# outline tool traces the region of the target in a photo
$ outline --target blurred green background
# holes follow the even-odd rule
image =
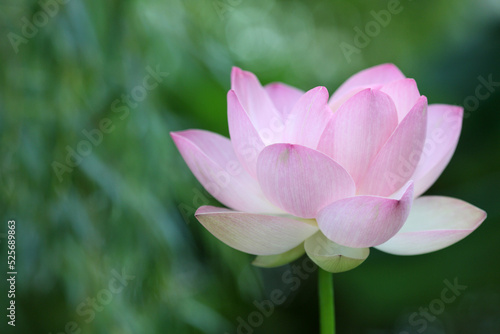
[[[401,0],[398,13],[357,51],[346,57],[339,46],[344,42],[354,46],[356,31],[375,19],[371,11],[386,10],[391,1],[157,0],[44,0],[40,1],[8,0],[0,3],[0,165],[1,203],[0,246],[2,277],[0,284],[1,333],[238,333],[239,318],[247,320],[257,309],[254,302],[269,299],[274,288],[286,292],[286,301],[254,328],[240,329],[240,333],[318,333],[316,273],[303,280],[295,291],[281,278],[292,266],[261,270],[251,265],[252,256],[231,249],[214,238],[191,216],[200,204],[217,204],[193,177],[172,142],[168,132],[197,127],[227,135],[226,94],[230,86],[230,71],[233,64],[254,72],[263,82],[282,81],[305,90],[324,84],[332,93],[347,77],[364,68],[386,62],[396,63],[408,77],[414,77],[430,103],[468,104],[459,146],[448,168],[428,193],[461,198],[486,210],[489,216],[480,228],[462,242],[439,252],[415,257],[397,257],[373,250],[366,263],[353,271],[335,275],[338,333],[500,333],[500,209],[498,191],[500,184],[500,87],[493,87],[490,97],[474,100],[480,77],[500,82],[500,2],[496,0]],[[16,219],[16,328],[7,325],[7,220]],[[410,315],[440,298],[446,280],[456,279],[468,288],[425,326],[409,324]],[[143,80],[153,69],[162,73],[145,90]],[[66,163],[70,149],[85,152],[81,158],[72,157],[72,167]],[[91,135],[95,143],[84,144]],[[126,102],[128,93],[136,97]]]

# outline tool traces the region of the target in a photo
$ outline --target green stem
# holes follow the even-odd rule
[[[326,271],[318,267],[318,281],[320,316],[320,334],[335,334],[335,320],[334,299],[333,282],[333,278],[332,273]]]

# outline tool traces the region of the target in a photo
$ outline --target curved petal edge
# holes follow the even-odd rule
[[[273,144],[265,148],[259,156],[257,164],[257,176],[263,192],[272,203],[293,215],[304,218],[315,218],[318,211],[328,203],[346,197],[353,196],[355,192],[354,181],[344,168],[327,156],[320,152],[303,146],[290,144]]]
[[[393,238],[375,248],[385,252],[397,255],[415,255],[427,253],[439,250],[449,246],[463,239],[475,230],[486,218],[486,212],[462,200],[448,197],[438,196],[426,196],[415,199],[410,215],[403,227]]]
[[[257,213],[282,213],[282,211],[270,203],[262,192],[257,181],[249,175],[247,171],[242,167],[235,154],[230,140],[220,135],[205,130],[187,130],[179,132],[171,132],[172,138],[187,165],[198,180],[208,192],[224,205],[236,210]]]
[[[281,266],[289,263],[297,259],[302,256],[305,252],[304,245],[302,242],[300,245],[286,252],[280,254],[272,255],[260,255],[256,257],[252,263],[252,265],[259,267],[266,268],[272,268]]]
[[[335,201],[319,211],[317,218],[319,228],[328,238],[334,242],[345,246],[357,248],[368,247],[379,245],[385,242],[395,235],[400,229],[408,217],[413,199],[413,183],[410,181],[396,194],[397,198],[389,198],[373,196],[356,196]]]
[[[422,153],[420,160],[411,178],[415,183],[415,192],[414,197],[418,197],[428,189],[438,178],[444,170],[450,161],[456,149],[460,135],[462,125],[463,113],[463,108],[457,106],[438,104],[428,105],[428,112],[427,131]]]
[[[335,243],[330,240],[320,232],[318,232],[305,241],[304,245],[307,255],[320,267],[328,272],[337,273],[344,272],[355,268],[361,264],[369,256],[369,248],[352,248],[340,245]]]
[[[313,234],[319,229],[316,226],[303,221],[296,220],[286,217],[252,214],[241,212],[210,206],[202,206],[196,211],[195,216],[202,225],[211,233],[221,241],[231,247],[246,253],[257,255],[272,255],[286,252],[298,246],[307,238]]]

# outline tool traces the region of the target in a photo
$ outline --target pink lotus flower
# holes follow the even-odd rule
[[[442,196],[421,196],[437,179],[452,157],[460,135],[463,112],[461,107],[436,104],[428,105],[426,96],[421,96],[414,80],[405,77],[397,67],[391,64],[383,64],[357,73],[338,88],[330,98],[325,87],[317,87],[306,92],[280,83],[273,83],[263,87],[252,73],[234,67],[231,77],[231,89],[227,95],[229,128],[231,140],[217,134],[201,130],[187,130],[171,134],[186,163],[199,181],[215,198],[230,209],[207,206],[200,207],[194,215],[214,236],[235,249],[259,256],[254,263],[264,266],[281,265],[305,253],[326,271],[337,272],[351,269],[365,260],[371,246],[391,254],[412,255],[436,251],[461,240],[477,228],[486,217],[486,212],[461,200]]]

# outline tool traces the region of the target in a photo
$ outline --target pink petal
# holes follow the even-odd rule
[[[333,113],[335,113],[344,103],[355,95],[362,91],[366,89],[369,89],[371,87],[360,87],[352,90],[349,93],[345,94],[338,98],[334,100],[330,100],[328,104]]]
[[[276,109],[273,103],[263,87],[261,85],[256,76],[252,72],[243,71],[237,67],[233,67],[231,78],[231,88],[236,94],[241,104],[263,140],[265,144],[273,143],[280,140],[280,134],[275,132],[282,131],[283,125],[283,120],[280,114]]]
[[[463,114],[463,108],[449,105],[435,105],[429,105],[428,112],[427,133],[422,155],[415,171],[412,177],[415,183],[415,197],[419,196],[423,193],[436,181],[450,161],[456,148],[461,130]]]
[[[322,136],[317,149],[326,154],[345,168],[357,183],[366,173],[371,161],[390,136],[398,124],[396,108],[389,96],[384,93],[375,90],[365,89],[354,96],[342,105],[328,125]]]
[[[319,228],[309,223],[284,217],[270,216],[238,212],[210,206],[203,206],[198,209],[195,215],[202,225],[217,238],[231,247],[244,252],[257,255],[266,255],[279,254],[294,248],[303,242],[307,238],[316,232]]]
[[[299,99],[286,119],[285,126],[284,142],[300,145],[315,149],[324,130],[333,115],[327,105],[328,97],[328,90],[324,87],[317,87],[308,91]]]
[[[334,105],[338,99],[354,90],[356,90],[367,88],[377,88],[386,83],[397,80],[404,79],[405,77],[403,73],[393,64],[383,64],[363,70],[352,76],[346,81],[335,91],[330,100],[330,105]]]
[[[358,185],[358,194],[363,194],[383,196],[389,196],[404,185],[410,178],[413,174],[419,161],[426,134],[427,112],[427,99],[423,95],[405,118],[398,126],[391,136],[380,150],[372,162],[362,181]]]
[[[274,207],[264,196],[256,180],[247,173],[240,164],[233,150],[231,142],[226,138],[217,134],[201,130],[188,130],[180,132],[171,133],[172,138],[188,166],[198,180],[210,194],[220,202],[229,207],[238,210],[256,213],[277,213],[281,212],[278,208]]]
[[[264,87],[267,93],[271,99],[275,107],[282,116],[285,120],[295,104],[304,93],[303,91],[294,87],[281,83],[271,83]]]
[[[275,144],[265,148],[259,156],[257,166],[257,175],[263,191],[270,200],[279,207],[296,216],[306,218],[314,218],[319,209],[335,200],[354,195],[355,189],[354,182],[345,169],[325,155],[315,150],[298,145],[286,144]]]
[[[396,234],[400,229],[409,215],[413,197],[413,185],[410,181],[400,192],[401,194],[396,199],[371,196],[358,196],[342,199],[334,202],[328,205],[318,212],[317,219],[320,230],[331,240],[341,245],[356,248],[371,247],[384,243]]]
[[[416,255],[431,252],[445,248],[463,239],[478,227],[486,219],[486,212],[468,203],[458,199],[448,197],[434,196],[426,196],[415,199],[413,205],[411,212],[406,222],[402,228],[393,238],[377,247],[378,249],[388,253],[400,255]]]
[[[420,97],[420,94],[416,83],[414,79],[403,79],[391,82],[382,86],[380,90],[388,94],[394,102],[398,113],[398,118],[401,122],[407,114],[412,108]]]
[[[262,140],[239,101],[233,90],[230,90],[227,95],[228,111],[228,121],[231,140],[235,153],[243,167],[254,177],[256,177],[256,169],[257,159],[260,152],[265,146]]]

